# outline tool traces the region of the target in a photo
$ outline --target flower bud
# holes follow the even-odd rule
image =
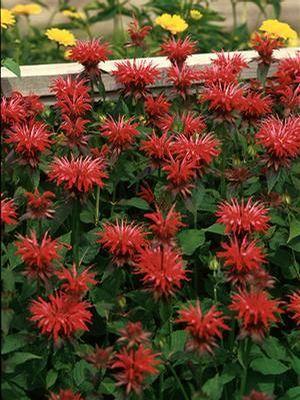
[[[215,271],[219,269],[220,268],[220,264],[219,261],[215,255],[214,257],[212,257],[209,263],[209,268],[210,270]]]

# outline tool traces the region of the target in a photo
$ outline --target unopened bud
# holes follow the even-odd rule
[[[232,163],[234,168],[235,167],[239,167],[241,165],[241,161],[238,157],[234,157],[236,158],[233,158]]]
[[[213,271],[218,270],[220,266],[220,264],[216,256],[215,256],[210,260],[209,265],[209,269]]]
[[[126,300],[125,296],[120,296],[118,300],[118,303],[121,308],[124,308],[126,305]]]
[[[288,193],[284,193],[282,196],[282,202],[288,205],[292,204],[291,203],[291,197]]]
[[[251,156],[253,157],[254,156],[257,154],[257,150],[256,149],[253,145],[249,145],[247,149],[247,153]]]
[[[105,121],[106,117],[104,114],[99,114],[98,116],[100,124],[101,123],[103,123]]]

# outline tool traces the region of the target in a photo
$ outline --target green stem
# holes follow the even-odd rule
[[[220,189],[221,195],[224,199],[226,196],[226,186],[225,175],[226,161],[225,146],[223,146],[221,154],[221,176]]]
[[[78,267],[79,261],[79,239],[80,231],[79,233],[80,223],[80,200],[77,198],[73,200],[72,217],[72,223],[71,242],[73,254],[73,261]]]
[[[232,9],[233,17],[233,30],[235,31],[237,27],[237,10],[236,8],[237,4],[236,0],[231,0]]]
[[[249,360],[249,355],[251,346],[251,342],[249,338],[246,338],[244,343],[243,358],[243,374],[241,379],[240,394],[241,399],[245,392],[247,381],[248,370]]]
[[[95,214],[95,226],[98,226],[99,224],[99,210],[100,194],[100,188],[101,187],[97,186],[96,191],[96,197]]]
[[[184,399],[185,400],[190,400],[188,394],[187,394],[183,385],[175,370],[171,364],[170,362],[167,362],[168,367],[170,371],[174,377],[176,381]]]

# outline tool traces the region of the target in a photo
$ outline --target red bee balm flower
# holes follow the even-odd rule
[[[118,340],[118,342],[127,344],[127,348],[135,347],[134,346],[142,344],[148,344],[149,342],[150,333],[143,330],[143,327],[141,322],[128,322],[125,326],[124,328],[119,329],[119,333],[121,336]]]
[[[69,76],[70,77],[64,78],[60,77],[54,81],[51,90],[55,95],[57,99],[56,106],[60,108],[63,113],[67,114],[71,117],[76,117],[84,115],[86,112],[91,110],[91,98],[89,94],[89,88],[86,84],[88,80],[82,79],[73,79]]]
[[[176,235],[181,227],[186,225],[181,221],[181,217],[182,217],[180,213],[175,211],[175,205],[173,205],[164,218],[162,213],[156,205],[156,212],[150,213],[145,214],[144,217],[148,218],[153,222],[150,226],[150,228],[157,238],[160,241],[164,243],[169,244]]]
[[[279,301],[268,299],[268,294],[264,291],[255,291],[250,292],[244,291],[240,291],[240,292],[232,296],[232,302],[228,309],[237,312],[237,317],[241,322],[241,330],[240,337],[243,338],[247,336],[251,337],[253,341],[258,342],[262,341],[265,335],[269,330],[272,322],[276,323],[279,319],[277,315],[283,312],[279,307]]]
[[[215,306],[211,307],[205,315],[202,311],[198,300],[195,306],[190,305],[187,309],[183,309],[179,311],[180,318],[175,321],[186,325],[185,330],[189,333],[190,337],[187,343],[187,349],[192,351],[196,350],[202,354],[208,352],[213,354],[213,347],[217,347],[217,339],[222,339],[222,330],[231,330],[225,323],[225,318],[221,312],[216,310]]]
[[[150,116],[150,118],[154,120],[164,115],[169,111],[171,104],[163,94],[161,94],[155,97],[149,95],[145,98],[145,102],[144,104],[146,113]]]
[[[200,78],[199,72],[192,68],[187,66],[184,64],[180,70],[179,65],[175,64],[169,68],[167,73],[168,79],[172,84],[175,88],[176,92],[184,98],[188,95],[188,92],[192,85],[197,82]]]
[[[136,129],[138,124],[133,122],[133,118],[125,120],[124,116],[120,116],[116,122],[112,117],[107,118],[104,122],[101,128],[101,134],[107,138],[112,147],[120,151],[125,148],[127,148],[134,143],[135,138],[140,132]]]
[[[8,126],[16,123],[20,123],[25,120],[27,115],[26,112],[27,111],[24,106],[23,98],[18,95],[15,91],[9,98],[3,96],[1,100],[1,121],[3,124]]]
[[[46,280],[52,276],[54,269],[54,262],[60,259],[59,251],[62,246],[57,240],[51,238],[46,231],[40,242],[37,239],[36,233],[33,230],[29,236],[18,236],[19,241],[15,242],[17,249],[16,254],[21,256],[22,260],[26,264],[25,274],[30,278]]]
[[[8,138],[4,140],[7,143],[12,143],[14,147],[15,152],[21,156],[21,162],[28,164],[32,167],[36,167],[39,161],[40,156],[45,150],[49,149],[52,142],[50,138],[51,134],[46,124],[32,119],[28,122],[19,124],[15,124],[8,132]]]
[[[17,223],[16,218],[17,218],[16,207],[16,206],[13,199],[9,199],[1,196],[1,206],[0,221],[8,225],[13,225]]]
[[[50,396],[49,400],[84,400],[84,398],[78,393],[75,394],[71,389],[67,389],[67,390],[60,389],[59,393],[57,394],[50,392]]]
[[[102,74],[98,66],[99,63],[108,60],[108,56],[113,53],[109,49],[108,43],[101,43],[99,39],[93,39],[89,41],[78,40],[75,46],[71,47],[69,57],[70,60],[78,62],[84,66],[85,70],[88,74],[92,76]]]
[[[177,40],[173,37],[164,42],[161,46],[160,54],[165,55],[170,60],[172,64],[177,64],[180,69],[181,69],[188,56],[189,56],[196,52],[197,42],[193,41],[188,37],[184,39],[177,38]]]
[[[268,209],[264,208],[263,204],[258,202],[253,203],[250,197],[246,204],[244,204],[244,199],[243,198],[241,204],[238,203],[237,199],[232,198],[230,202],[225,201],[220,204],[216,213],[216,216],[219,217],[217,221],[219,223],[225,224],[225,232],[228,233],[232,232],[239,234],[245,233],[260,232],[265,233],[268,228],[269,217],[267,215]]]
[[[267,153],[266,160],[268,166],[272,166],[276,170],[281,166],[289,166],[291,160],[296,157],[300,156],[300,117],[290,117],[282,121],[278,117],[271,116],[263,121],[259,131],[255,136],[256,141],[264,147]]]
[[[135,256],[137,252],[141,251],[142,247],[146,245],[146,234],[141,227],[125,221],[117,221],[115,224],[107,223],[103,225],[103,231],[98,233],[99,237],[98,243],[102,244],[105,249],[109,251],[114,257],[114,261],[118,266],[122,266],[129,261],[132,261]]]
[[[246,61],[243,57],[242,54],[236,53],[232,54],[222,51],[218,53],[217,53],[215,58],[212,60],[212,64],[217,67],[221,70],[223,69],[230,68],[232,72],[234,75],[238,75],[244,68],[248,68],[248,65]]]
[[[146,86],[154,84],[155,80],[159,78],[160,74],[158,69],[151,63],[147,63],[146,61],[142,61],[138,62],[135,60],[131,62],[127,60],[123,62],[116,63],[116,70],[111,73],[116,77],[116,81],[124,86],[124,91],[125,95],[131,94],[136,98],[145,97],[148,93]]]
[[[126,395],[133,391],[138,394],[141,393],[144,382],[147,377],[155,374],[159,371],[155,368],[161,362],[155,358],[159,355],[158,354],[154,354],[150,348],[146,348],[141,344],[136,350],[132,348],[128,350],[125,348],[115,355],[115,360],[111,367],[113,369],[117,369],[120,371],[115,374],[118,386],[126,386]]]
[[[244,396],[242,400],[274,400],[273,396],[271,396],[265,393],[252,390],[250,394],[248,396]]]
[[[86,130],[86,125],[91,121],[80,117],[70,118],[68,115],[64,114],[62,116],[62,123],[60,128],[66,136],[67,142],[71,147],[75,145],[81,145],[83,146],[87,144],[88,138],[85,134]]]
[[[141,188],[141,189],[137,196],[141,197],[144,200],[149,204],[150,204],[154,203],[155,199],[155,196],[152,190],[147,182],[145,182],[143,187],[142,185]]]
[[[155,168],[161,166],[163,162],[167,157],[170,149],[171,141],[171,137],[168,136],[167,133],[163,133],[159,138],[154,131],[148,136],[146,140],[142,141],[140,145],[140,149],[145,152],[146,155],[150,158],[152,163]]]
[[[143,49],[144,45],[144,40],[149,33],[152,29],[152,27],[148,25],[146,25],[142,27],[140,27],[138,22],[136,18],[129,24],[128,33],[129,35],[132,43],[130,44],[133,46],[142,47]]]
[[[26,192],[25,195],[27,198],[27,209],[26,214],[30,219],[52,218],[53,216],[54,210],[51,209],[55,195],[52,191],[45,191],[42,195],[36,187],[33,193],[29,192]]]
[[[56,271],[56,276],[61,280],[66,281],[60,285],[61,290],[62,290],[66,293],[71,296],[81,298],[89,289],[88,284],[96,286],[97,282],[94,278],[96,274],[91,272],[89,272],[90,268],[88,268],[79,273],[78,272],[74,263],[71,269],[64,268],[60,271]]]
[[[171,156],[167,163],[162,169],[167,172],[167,179],[169,182],[168,188],[175,194],[180,193],[185,197],[190,194],[191,189],[194,187],[193,183],[191,182],[196,176],[196,172],[197,166],[195,160],[189,160],[187,156],[184,159],[174,158]]]
[[[256,32],[251,36],[250,46],[258,52],[260,59],[263,64],[270,65],[274,60],[272,56],[274,50],[278,49],[284,46],[284,41],[278,37],[274,37],[267,33],[262,33]]]
[[[287,309],[288,311],[293,314],[292,318],[296,323],[297,326],[300,326],[300,291],[298,291],[289,296],[289,301],[290,299]]]
[[[242,105],[241,112],[244,118],[251,121],[255,121],[263,116],[264,116],[272,111],[271,106],[272,106],[272,102],[271,98],[264,96],[260,93],[248,91],[245,96],[245,100]]]
[[[180,254],[178,251],[168,246],[161,246],[156,248],[147,248],[141,250],[135,265],[135,273],[143,275],[142,281],[147,287],[149,291],[153,292],[155,300],[163,297],[169,297],[182,287],[182,281],[189,279],[185,275],[190,271],[184,270],[184,263]]]
[[[206,125],[204,121],[204,118],[200,115],[196,115],[195,113],[191,112],[187,112],[182,115],[181,119],[182,131],[183,135],[187,137],[190,137],[196,133],[200,134],[201,133],[203,132],[206,127]]]
[[[84,331],[88,331],[87,323],[90,323],[92,318],[92,313],[88,310],[91,306],[91,304],[85,301],[78,301],[63,293],[57,292],[56,294],[50,295],[46,301],[40,297],[36,300],[33,300],[30,306],[30,312],[33,316],[29,319],[36,323],[37,327],[41,330],[41,333],[53,338],[54,342],[57,343],[59,338],[66,339],[70,338],[77,332],[81,330]]]
[[[68,190],[77,192],[77,194],[86,193],[92,190],[93,186],[99,186],[101,189],[104,185],[103,178],[107,178],[108,176],[104,171],[104,163],[102,159],[98,158],[93,159],[89,156],[85,157],[79,156],[77,159],[73,154],[70,161],[66,157],[58,158],[56,156],[50,166],[48,176],[51,181],[56,181],[57,186],[64,184],[64,188]]]
[[[86,356],[85,355],[85,360],[89,362],[91,364],[97,369],[103,368],[107,368],[110,362],[112,355],[113,351],[113,347],[102,348],[100,347],[96,344],[94,352]]]

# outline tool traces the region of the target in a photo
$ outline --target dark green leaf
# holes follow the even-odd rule
[[[289,368],[281,362],[277,360],[268,358],[269,357],[262,357],[253,360],[250,365],[252,369],[263,374],[264,375],[279,375],[287,371]]]
[[[178,235],[179,242],[182,249],[183,254],[190,255],[192,255],[197,248],[202,245],[205,241],[205,236],[203,231],[202,230],[192,229],[185,229],[187,230],[182,230]]]

